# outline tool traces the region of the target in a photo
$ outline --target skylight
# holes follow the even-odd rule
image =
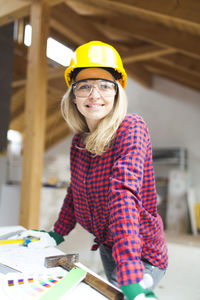
[[[73,51],[69,48],[52,38],[48,38],[47,43],[47,57],[51,59],[64,66],[68,66],[72,57]],[[31,25],[26,25],[25,28],[24,43],[26,46],[30,46],[31,45],[31,41],[32,29]]]

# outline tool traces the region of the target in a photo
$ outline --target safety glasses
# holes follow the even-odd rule
[[[117,92],[118,87],[116,82],[104,79],[100,79],[93,78],[91,79],[86,79],[75,82],[72,85],[72,89],[75,96],[81,98],[86,98],[90,96],[94,88],[96,88],[96,89],[102,97],[106,98],[115,96]]]

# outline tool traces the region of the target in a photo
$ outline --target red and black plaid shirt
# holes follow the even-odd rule
[[[150,139],[147,127],[143,119],[135,114],[128,114],[120,126],[110,148],[102,156],[94,156],[83,147],[81,134],[76,134],[73,139],[71,150],[71,185],[70,185],[57,221],[54,226],[55,231],[62,235],[67,235],[74,227],[77,222],[95,236],[95,241],[113,249],[113,254],[117,267],[117,275],[120,286],[138,282],[142,279],[144,270],[143,264],[141,258],[145,259],[154,265],[160,268],[166,268],[168,259],[166,242],[164,237],[162,221],[160,217],[157,213],[157,198],[152,160],[152,152]]]

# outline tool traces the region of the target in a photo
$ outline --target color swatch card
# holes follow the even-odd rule
[[[4,276],[3,280],[1,280],[1,288],[6,300],[21,300],[42,299],[46,299],[50,300],[51,299],[55,300],[60,298],[85,278],[86,272],[78,268],[73,268],[71,271],[64,275],[56,275],[55,273],[37,274],[29,275],[21,273],[11,273]]]

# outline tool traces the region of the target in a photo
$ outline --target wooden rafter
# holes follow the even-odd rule
[[[191,74],[186,71],[180,70],[174,67],[160,63],[160,62],[153,61],[151,62],[147,62],[145,63],[145,67],[151,72],[155,73],[159,75],[164,76],[179,83],[186,85],[194,89],[200,90],[200,76],[198,76]]]
[[[138,62],[135,63],[131,65],[127,65],[126,69],[129,76],[133,78],[132,79],[144,86],[146,88],[151,88],[152,86],[152,75],[148,70],[143,67],[143,65]]]
[[[114,27],[117,29],[122,30],[126,32],[131,36],[137,37],[138,39],[163,47],[172,48],[178,51],[186,54],[193,57],[198,58],[200,57],[200,45],[199,41],[200,35],[196,34],[192,34],[184,31],[178,28],[168,27],[162,24],[158,24],[155,22],[150,22],[142,20],[138,18],[132,18],[128,16],[125,18],[121,16],[113,17],[106,19],[105,24],[105,29],[106,31],[106,26],[110,27]]]
[[[45,144],[45,149],[48,150],[48,149],[64,139],[70,134],[70,130],[69,129],[66,125],[66,124],[63,125],[57,128],[57,130],[52,133],[52,134],[47,137]]]
[[[122,58],[124,64],[126,65],[130,63],[147,60],[150,59],[157,57],[162,56],[169,54],[176,53],[176,50],[172,48],[161,48],[154,45],[146,45],[144,46],[143,46],[132,49],[131,53],[128,54]]]
[[[180,70],[182,70],[194,75],[200,76],[200,60],[195,59],[191,57],[186,56],[179,53],[179,54],[168,55],[166,56],[156,58],[156,60],[162,63],[176,68]]]
[[[98,37],[98,39],[103,40],[105,39],[105,36],[98,30],[93,26],[91,26],[91,24],[87,19],[81,18],[71,9],[70,8],[66,9],[66,4],[62,4],[58,6],[56,10],[52,10],[51,16],[53,20],[57,20],[57,24],[55,21],[51,21],[54,25],[58,26],[58,20],[62,20],[62,31],[68,39],[68,34],[71,41],[72,40],[74,34],[74,43],[77,45],[86,42],[90,40],[95,39]],[[68,29],[65,30],[64,27]]]
[[[8,23],[13,22],[18,19],[26,17],[30,15],[30,7],[31,5],[34,0],[8,0],[10,1],[4,0],[0,0],[0,26],[4,25]],[[64,2],[64,0],[46,0],[46,3],[50,6],[54,6],[60,3]]]
[[[124,14],[128,16],[140,16],[144,18],[152,19],[152,18],[160,22],[172,22],[175,24],[182,24],[190,26],[194,26],[195,28],[199,28],[200,24],[200,5],[199,1],[193,0],[188,1],[188,0],[177,1],[171,0],[167,1],[163,0],[155,0],[151,1],[145,0],[134,1],[130,0],[100,0],[102,1],[94,0],[75,0],[75,6],[78,3],[92,4],[96,7],[114,12],[119,15]],[[71,2],[71,0],[65,0],[66,4],[68,1]]]

